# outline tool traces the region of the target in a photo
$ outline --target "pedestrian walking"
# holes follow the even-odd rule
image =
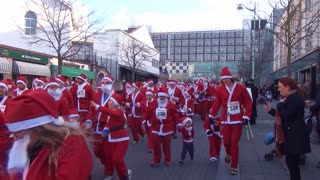
[[[214,120],[211,118],[206,118],[206,119],[203,126],[208,138],[209,144],[209,160],[213,162],[220,158],[221,144],[222,140],[221,129],[221,120],[220,118],[216,118],[216,120]]]
[[[264,107],[271,115],[276,116],[277,112],[280,114],[281,121],[280,122],[284,136],[284,142],[280,144],[280,148],[277,149],[282,152],[279,153],[284,153],[286,161],[286,164],[289,170],[290,176],[290,180],[300,180],[301,178],[299,165],[300,155],[306,153],[310,153],[311,151],[309,135],[306,127],[304,119],[305,99],[302,91],[297,85],[293,79],[289,77],[284,77],[279,80],[278,87],[281,96],[283,97],[277,105],[276,109],[273,109],[267,102]]]
[[[187,153],[189,153],[191,161],[192,160],[194,159],[194,129],[192,125],[192,119],[186,116],[180,119],[180,123],[176,126],[178,126],[178,130],[180,133],[181,131],[183,144],[181,154],[181,158],[179,162],[180,166],[182,166],[186,157]]]

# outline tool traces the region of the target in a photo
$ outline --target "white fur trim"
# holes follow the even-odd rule
[[[57,117],[59,118],[54,119],[53,122],[55,125],[60,126],[64,124],[64,120],[63,117],[59,116]]]
[[[147,95],[148,94],[153,95],[153,93],[149,91],[146,91],[145,95],[146,94]]]
[[[115,105],[120,106],[118,102],[112,97],[110,97],[110,101],[111,99],[113,101]]]
[[[187,119],[183,120],[182,124],[184,125],[188,122],[191,122],[192,124],[192,119],[190,118],[185,118]]]
[[[251,119],[247,116],[244,116],[241,118],[249,120]]]
[[[168,97],[168,94],[163,92],[158,92],[158,96],[164,96]]]
[[[55,80],[63,84],[65,83],[61,80],[62,79],[57,78],[55,78]]]
[[[50,123],[54,121],[54,117],[53,117],[50,115],[44,115],[46,116],[42,116],[35,118],[30,119],[17,122],[11,123],[6,123],[6,125],[8,128],[10,132],[15,132],[28,129],[39,126]]]
[[[221,79],[228,79],[229,77],[229,79],[233,78],[233,76],[227,75],[225,76],[221,76]]]
[[[5,84],[1,82],[0,81],[0,86],[4,87],[8,92],[8,86]]]
[[[68,117],[68,119],[78,117],[80,117],[80,115],[78,114],[70,114]]]
[[[17,83],[21,83],[25,85],[27,87],[26,83],[25,82],[21,80],[17,80],[16,84]]]
[[[50,86],[55,85],[59,87],[60,85],[58,83],[54,82],[52,82],[48,83],[45,87],[45,89],[49,87]]]
[[[107,80],[113,82],[113,80],[108,77],[103,77],[102,81],[103,80]]]

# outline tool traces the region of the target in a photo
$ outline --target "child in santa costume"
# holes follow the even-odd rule
[[[227,67],[223,67],[221,74],[221,78],[222,84],[217,88],[216,93],[216,98],[210,110],[209,114],[209,118],[216,120],[219,116],[219,110],[222,106],[221,115],[221,123],[223,139],[223,143],[225,147],[226,153],[225,162],[228,163],[231,161],[231,175],[236,175],[237,173],[239,150],[239,145],[242,132],[242,124],[246,124],[249,120],[251,113],[252,105],[252,101],[246,87],[239,83],[234,81],[231,73]]]
[[[161,87],[158,92],[158,97],[156,101],[151,102],[147,109],[147,114],[145,119],[150,121],[151,125],[151,136],[153,148],[153,159],[150,165],[151,167],[158,166],[160,162],[161,158],[161,146],[162,146],[165,159],[165,165],[170,167],[171,161],[171,137],[174,132],[176,128],[176,121],[178,121],[178,113],[175,104],[168,100],[169,95],[167,89]]]
[[[213,162],[217,160],[220,156],[221,147],[222,137],[220,129],[220,118],[216,118],[216,120],[214,120],[211,118],[206,118],[206,119],[203,126],[208,138],[209,144],[209,160]]]
[[[102,137],[107,139],[107,142],[105,144],[107,149],[109,149],[106,155],[111,161],[107,167],[108,175],[109,176],[105,178],[112,179],[114,169],[116,170],[120,180],[130,180],[132,174],[131,170],[128,170],[124,161],[125,156],[127,152],[129,143],[129,138],[128,133],[125,127],[127,119],[121,107],[122,102],[123,104],[123,97],[115,93],[113,93],[108,102],[108,107],[104,107],[97,104],[92,101],[90,106],[93,106],[99,111],[106,114],[108,117],[106,125],[101,133]]]
[[[45,91],[34,91],[25,95],[21,95],[13,99],[9,104],[5,111],[5,122],[9,130],[13,135],[15,139],[13,146],[9,154],[8,171],[10,173],[16,174],[20,172],[23,173],[22,179],[27,180],[59,180],[63,179],[74,180],[88,180],[90,176],[92,168],[92,163],[91,154],[85,137],[80,131],[65,125],[56,125],[56,120],[58,116],[56,109],[53,105],[55,103],[53,98]]]
[[[187,152],[189,152],[189,154],[192,161],[194,158],[194,143],[193,145],[194,137],[194,129],[192,126],[192,119],[188,117],[184,117],[180,119],[181,123],[177,124],[179,132],[181,132],[182,135],[183,145],[181,153],[181,159],[179,162],[181,166],[184,164],[184,161],[186,157]]]
[[[13,93],[13,97],[16,97],[23,94],[27,94],[29,91],[27,87],[27,81],[25,77],[23,76],[19,76],[17,79],[16,84],[17,88]]]

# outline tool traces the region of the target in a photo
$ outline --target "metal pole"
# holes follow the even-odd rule
[[[255,77],[255,37],[256,21],[256,2],[254,2],[254,10],[253,8],[254,16],[253,30],[252,41],[253,41],[252,44],[253,42],[252,47],[252,75],[251,77],[254,81]]]

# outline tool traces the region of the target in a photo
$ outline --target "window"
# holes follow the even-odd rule
[[[37,22],[37,17],[36,13],[35,13],[32,11],[28,11],[25,15],[25,34],[34,35],[36,34]]]

